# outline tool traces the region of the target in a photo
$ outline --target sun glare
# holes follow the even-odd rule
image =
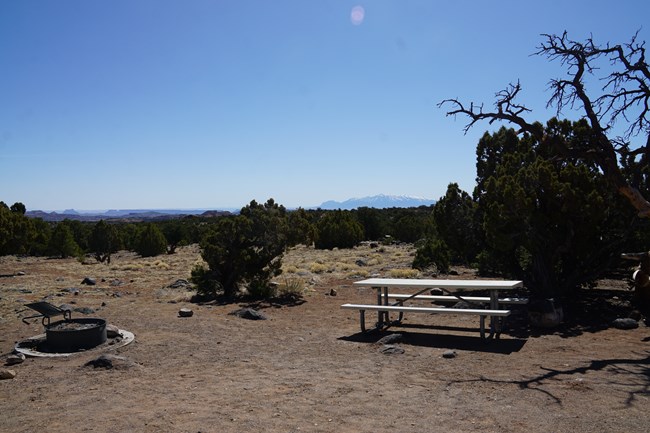
[[[357,5],[352,8],[350,16],[351,21],[353,25],[360,25],[363,23],[365,15],[365,11],[363,7],[359,5]]]

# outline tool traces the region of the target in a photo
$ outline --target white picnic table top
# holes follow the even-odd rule
[[[514,280],[453,280],[431,279],[410,279],[388,278],[370,278],[352,283],[357,286],[374,287],[388,287],[419,288],[423,289],[427,288],[464,289],[480,289],[505,290],[523,287],[523,282]]]

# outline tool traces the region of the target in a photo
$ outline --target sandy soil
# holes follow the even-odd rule
[[[478,337],[476,317],[408,315],[403,326],[389,329],[403,334],[402,354],[384,354],[375,341],[386,334],[360,335],[357,312],[339,309],[343,302],[372,302],[374,293],[351,286],[352,282],[366,276],[406,276],[413,252],[409,246],[392,246],[376,249],[364,246],[348,251],[319,252],[305,248],[294,249],[285,260],[286,275],[278,280],[281,285],[304,285],[304,302],[294,305],[268,303],[255,305],[269,320],[251,321],[228,314],[248,304],[200,305],[189,303],[190,291],[167,287],[179,278],[188,278],[191,267],[201,259],[197,248],[191,245],[171,256],[143,259],[129,253],[117,254],[109,266],[68,260],[1,257],[0,266],[0,351],[6,358],[16,342],[43,332],[39,319],[24,325],[21,318],[34,313],[22,304],[43,299],[57,305],[65,303],[97,310],[93,315],[136,334],[134,343],[116,350],[96,349],[65,358],[28,358],[24,363],[6,367],[17,372],[14,379],[0,381],[0,432],[234,432],[253,431],[276,432],[434,432],[648,432],[650,420],[650,329],[643,324],[637,329],[623,331],[606,326],[612,318],[629,312],[629,294],[623,281],[603,281],[599,289],[585,292],[585,303],[567,310],[567,325],[547,334],[527,327],[524,313],[515,316],[501,340],[485,343]],[[84,366],[104,352],[127,358],[112,369]],[[178,318],[179,308],[192,308],[194,317]],[[85,276],[97,278],[97,286],[80,285]],[[460,269],[457,278],[472,278],[472,272]],[[441,355],[451,349],[458,355],[450,360]]]

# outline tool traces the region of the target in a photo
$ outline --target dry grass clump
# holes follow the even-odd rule
[[[329,268],[327,265],[321,263],[313,262],[309,267],[309,271],[313,273],[319,274],[327,272]]]
[[[129,263],[120,267],[116,266],[111,267],[111,270],[134,271],[138,271],[143,269],[144,268],[144,264],[140,263]]]
[[[280,282],[277,288],[277,295],[280,297],[293,297],[297,298],[301,296],[305,290],[306,285],[304,280],[298,277],[285,277],[282,282]]]
[[[368,278],[370,274],[367,270],[359,268],[357,269],[347,273],[346,276],[348,278],[354,278],[352,279],[361,278]]]
[[[390,278],[417,278],[419,275],[419,271],[416,269],[408,269],[404,268],[402,269],[390,269],[389,274]]]

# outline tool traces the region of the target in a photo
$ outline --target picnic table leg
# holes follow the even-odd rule
[[[495,335],[497,335],[500,333],[499,318],[495,316],[491,316],[490,321],[490,338]],[[493,310],[498,310],[499,308],[498,294],[498,290],[490,290],[490,308]]]
[[[482,315],[480,317],[480,335],[482,339],[485,339],[485,317],[486,316]]]
[[[382,287],[376,287],[377,293],[377,305],[383,305]],[[383,322],[383,316],[384,312],[378,310],[377,315],[377,327],[379,328]]]

